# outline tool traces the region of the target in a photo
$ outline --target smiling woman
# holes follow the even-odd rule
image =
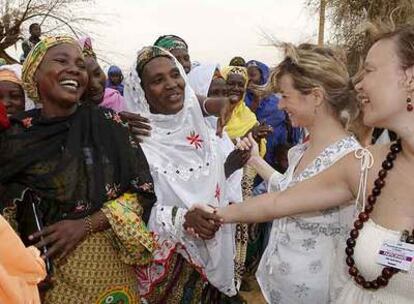
[[[162,114],[166,115],[178,113],[183,107],[183,100],[185,84],[184,80],[181,76],[178,68],[170,58],[166,57],[158,57],[147,63],[141,73],[142,79],[143,80],[142,85],[146,95],[152,113],[157,114]]]
[[[89,79],[87,87],[82,97],[82,102],[90,102],[101,107],[111,109],[116,112],[121,112],[124,108],[124,98],[118,90],[109,87],[105,87],[106,77],[97,60],[95,52],[93,51],[91,39],[89,37],[85,37],[79,40],[85,60],[85,64]]]
[[[88,77],[82,52],[77,42],[70,37],[52,37],[42,41],[31,51],[23,68],[23,82],[30,96],[43,105],[42,109],[32,110],[13,117],[11,127],[0,135],[0,184],[6,189],[1,195],[1,210],[14,225],[26,245],[34,245],[40,249],[48,267],[48,273],[53,282],[51,287],[44,281],[44,303],[108,303],[108,299],[118,299],[126,303],[139,303],[139,294],[136,289],[137,284],[132,265],[148,262],[155,245],[152,235],[146,230],[142,216],[147,218],[155,197],[147,163],[140,147],[130,144],[128,130],[117,115],[112,111],[99,108],[92,104],[79,105],[79,101],[86,88]]]
[[[226,154],[219,148],[215,131],[206,124],[196,95],[188,84],[184,69],[170,53],[158,47],[147,47],[140,51],[126,82],[125,95],[128,107],[150,119],[153,130],[150,137],[144,138],[142,147],[148,159],[157,197],[157,202],[152,209],[148,227],[158,235],[160,247],[154,254],[154,263],[138,269],[141,295],[150,303],[228,303],[221,298],[222,294],[232,297],[236,295],[234,237],[231,227],[217,232],[217,226],[209,223],[210,213],[194,212],[191,207],[199,201],[206,201],[216,206],[226,206],[229,202],[226,193],[228,185],[225,172]],[[196,237],[185,229],[189,223],[193,223],[200,238]],[[232,303],[241,303],[240,299],[231,298]]]

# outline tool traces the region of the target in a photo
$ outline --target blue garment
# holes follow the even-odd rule
[[[255,113],[259,122],[272,126],[274,132],[267,137],[267,152],[264,159],[270,164],[274,164],[275,148],[278,144],[285,144],[287,140],[287,133],[285,121],[285,113],[278,109],[279,98],[274,93],[270,96],[262,99],[259,104]],[[264,85],[268,80],[270,71],[268,66],[261,62],[254,60],[252,60],[247,63],[247,67],[254,66],[260,70],[261,76],[260,85]],[[245,103],[250,109],[254,99],[254,94],[249,90],[247,90],[245,98]]]
[[[122,82],[123,76],[122,72],[120,68],[114,65],[112,67],[111,65],[108,71],[108,76],[106,82],[106,87],[109,88],[119,91],[119,92],[123,97],[124,91],[124,85]],[[117,85],[113,84],[111,81],[110,76],[114,74],[117,74],[121,76],[121,83]]]

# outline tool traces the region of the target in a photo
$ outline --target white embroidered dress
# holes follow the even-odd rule
[[[335,250],[337,246],[338,237],[345,234],[348,230],[349,223],[352,222],[354,206],[348,206],[344,208],[336,208],[325,211],[274,220],[268,245],[263,255],[256,275],[260,286],[267,302],[274,304],[288,304],[313,303],[322,304],[329,303],[330,274],[335,258]],[[308,143],[295,146],[288,152],[289,167],[284,176],[276,172],[269,180],[269,192],[282,191],[302,181],[314,176],[328,168],[347,154],[360,148],[359,142],[353,137],[349,136],[336,142],[325,148],[317,158],[306,168],[295,176],[295,169],[307,148]]]
[[[145,138],[141,146],[147,158],[154,184],[157,201],[152,210],[148,225],[150,229],[156,233],[161,247],[154,255],[154,262],[148,270],[138,272],[141,295],[145,296],[158,281],[163,279],[166,270],[164,265],[175,251],[179,252],[186,260],[201,270],[211,284],[228,296],[232,296],[237,293],[234,277],[234,259],[235,250],[234,233],[232,225],[226,225],[217,232],[212,240],[199,240],[188,234],[183,227],[185,213],[196,203],[207,203],[219,208],[228,205],[226,189],[227,185],[224,169],[224,164],[226,157],[219,147],[214,130],[207,126],[204,119],[196,96],[190,86],[182,66],[174,59],[177,66],[186,83],[183,109],[172,115],[155,114],[151,113],[138,75],[134,64],[126,81],[125,96],[128,110],[142,115],[150,119],[152,128],[151,137]]]

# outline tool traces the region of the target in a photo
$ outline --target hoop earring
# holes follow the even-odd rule
[[[411,98],[409,96],[406,101],[407,105],[406,108],[408,112],[412,112],[414,108],[412,102]]]

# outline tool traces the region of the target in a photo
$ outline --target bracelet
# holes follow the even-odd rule
[[[212,114],[208,112],[205,105],[208,99],[209,101],[209,98],[207,98],[203,101],[202,106],[202,108],[205,114],[209,116],[213,115]]]
[[[90,236],[93,232],[92,220],[90,216],[87,216],[83,219],[86,227],[87,232],[87,236]]]

